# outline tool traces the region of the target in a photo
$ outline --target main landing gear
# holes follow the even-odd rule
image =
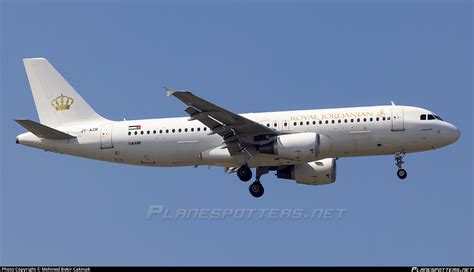
[[[249,191],[253,197],[258,198],[262,196],[263,196],[264,192],[264,188],[260,181],[256,181],[249,185]]]
[[[261,176],[268,173],[270,168],[266,167],[257,167],[256,170],[256,180],[250,184],[249,189],[250,194],[255,197],[258,198],[264,195],[264,188],[260,181]],[[245,181],[243,182],[249,181],[252,177],[252,172],[250,168],[246,165],[243,166],[242,166],[237,170],[237,174],[240,180]]]
[[[407,177],[407,172],[406,170],[402,168],[402,164],[404,163],[403,158],[405,154],[403,153],[398,152],[396,153],[395,154],[395,159],[397,168],[398,166],[397,175],[398,177],[403,180],[404,179]]]
[[[247,182],[248,181],[252,178],[252,172],[250,168],[246,165],[242,165],[237,171],[237,175],[241,181]]]

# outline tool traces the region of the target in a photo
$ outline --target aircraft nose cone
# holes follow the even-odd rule
[[[460,134],[461,134],[459,129],[457,127],[453,126],[454,127],[452,133],[452,137],[451,135],[453,142],[455,142],[460,138]]]
[[[447,127],[445,136],[446,138],[447,144],[450,144],[456,142],[460,137],[460,130],[455,126],[451,124],[448,124]]]

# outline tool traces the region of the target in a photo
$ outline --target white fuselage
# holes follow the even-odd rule
[[[156,166],[180,166],[213,165],[228,167],[239,167],[246,160],[241,156],[229,156],[227,149],[219,147],[224,143],[222,137],[216,134],[209,135],[211,131],[198,121],[188,121],[188,117],[124,121],[110,121],[98,123],[89,123],[71,124],[57,129],[78,137],[74,139],[58,141],[38,138],[29,132],[17,136],[17,143],[50,151],[93,159],[133,165]],[[241,114],[242,116],[279,131],[296,132],[316,132],[325,136],[330,145],[317,159],[356,156],[386,155],[398,152],[406,153],[430,150],[448,145],[459,138],[459,130],[454,126],[442,120],[421,120],[420,116],[431,112],[421,108],[389,105],[383,106],[294,111]],[[294,164],[294,161],[288,161],[275,155],[260,154],[257,150],[249,150],[252,158],[246,162],[250,166],[274,166]],[[209,154],[209,150],[212,156],[203,157],[203,153]]]

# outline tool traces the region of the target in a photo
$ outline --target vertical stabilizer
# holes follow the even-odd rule
[[[95,112],[87,103],[62,76],[45,58],[29,58],[23,60],[34,100],[41,124],[54,127],[76,123],[82,123],[107,121]]]

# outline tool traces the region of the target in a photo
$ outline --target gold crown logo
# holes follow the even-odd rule
[[[66,110],[68,110],[73,103],[74,103],[74,99],[70,97],[66,96],[64,96],[61,92],[61,95],[53,99],[52,98],[51,104],[57,111]]]

